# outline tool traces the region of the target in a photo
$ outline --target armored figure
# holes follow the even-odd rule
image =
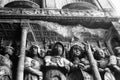
[[[109,59],[109,65],[111,69],[114,73],[114,75],[116,79],[117,80],[119,80],[120,78],[119,74],[120,76],[120,47],[118,46],[116,47],[115,47],[113,51],[115,52],[115,55],[111,55]]]
[[[41,70],[40,72],[41,68],[42,64],[43,66],[43,60],[40,58],[39,53],[40,55],[39,51],[39,47],[36,45],[32,45],[30,49],[30,54],[27,55],[25,59],[25,80],[42,80],[43,76],[43,74]]]
[[[93,79],[91,75],[89,73],[91,70],[90,65],[85,52],[80,46],[76,45],[75,45],[71,47],[70,51],[69,55],[70,53],[70,61],[74,62],[73,63],[76,67],[76,68],[72,70],[69,76],[69,79],[72,80],[79,80],[77,79],[86,80],[92,80]]]
[[[12,57],[13,51],[13,47],[9,46],[6,46],[4,51],[4,55],[0,55],[0,80],[12,80],[12,69],[11,71],[12,67],[12,61],[10,59],[11,55]]]
[[[97,49],[94,53],[94,57],[97,62],[97,63],[101,77],[102,77],[102,80],[115,80],[115,79],[109,67],[109,59],[110,58],[106,57],[105,52],[101,49]]]
[[[64,59],[63,53],[64,55],[64,48],[62,43],[58,42],[56,42],[53,47],[52,50],[52,54],[48,56],[45,57],[45,65],[46,67],[45,80],[66,80],[66,74],[68,71],[69,69],[70,71],[70,66],[74,66],[73,65],[70,61],[65,58]]]

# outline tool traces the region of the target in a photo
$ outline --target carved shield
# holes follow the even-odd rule
[[[48,70],[46,73],[45,80],[66,80],[66,76],[59,70]]]

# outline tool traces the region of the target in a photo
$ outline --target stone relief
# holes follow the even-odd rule
[[[74,16],[78,17],[76,16],[84,17],[82,16],[87,17],[104,17],[107,15],[103,14],[105,13],[101,11],[89,10],[83,10],[85,11],[81,10],[68,10],[54,9],[24,9],[16,8],[18,9],[4,8],[6,9],[1,8],[0,10],[0,14],[7,14],[11,15],[9,14],[16,15],[38,15],[53,16]],[[109,15],[110,16],[108,13],[107,17]]]

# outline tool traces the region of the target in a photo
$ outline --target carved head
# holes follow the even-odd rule
[[[103,59],[101,58],[105,58],[105,52],[101,49],[97,49],[94,53],[94,58],[98,60]]]
[[[6,46],[5,49],[5,53],[11,56],[13,55],[14,49],[14,48],[10,46]]]
[[[81,47],[77,45],[73,45],[70,50],[70,55],[74,57],[78,57],[82,55],[82,51],[83,51]]]
[[[118,46],[113,49],[115,53],[116,56],[120,55],[120,46]]]
[[[52,50],[52,54],[55,56],[63,56],[64,52],[64,47],[62,43],[60,42],[56,42],[53,47]]]
[[[38,54],[39,52],[40,54],[40,49],[38,45],[32,45],[30,48],[30,53],[32,53],[34,55]]]

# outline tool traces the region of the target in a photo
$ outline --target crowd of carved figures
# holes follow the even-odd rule
[[[90,53],[92,53],[96,62],[99,72],[101,76],[102,80],[115,80],[120,79],[119,75],[115,75],[117,74],[120,74],[120,46],[116,46],[113,50],[115,53],[114,55],[110,55],[104,48],[93,47],[92,44],[91,44],[87,42],[82,42],[81,44],[85,45],[83,46],[81,46],[77,44],[70,46],[70,49],[68,49],[61,43],[63,42],[56,42],[54,43],[43,48],[42,50],[39,45],[31,45],[29,49],[26,48],[25,58],[24,67],[24,80],[94,80],[94,77],[90,62],[87,54]],[[0,80],[15,80],[17,70],[18,60],[20,55],[18,49],[14,46],[11,45],[7,46],[1,46],[0,49]]]

